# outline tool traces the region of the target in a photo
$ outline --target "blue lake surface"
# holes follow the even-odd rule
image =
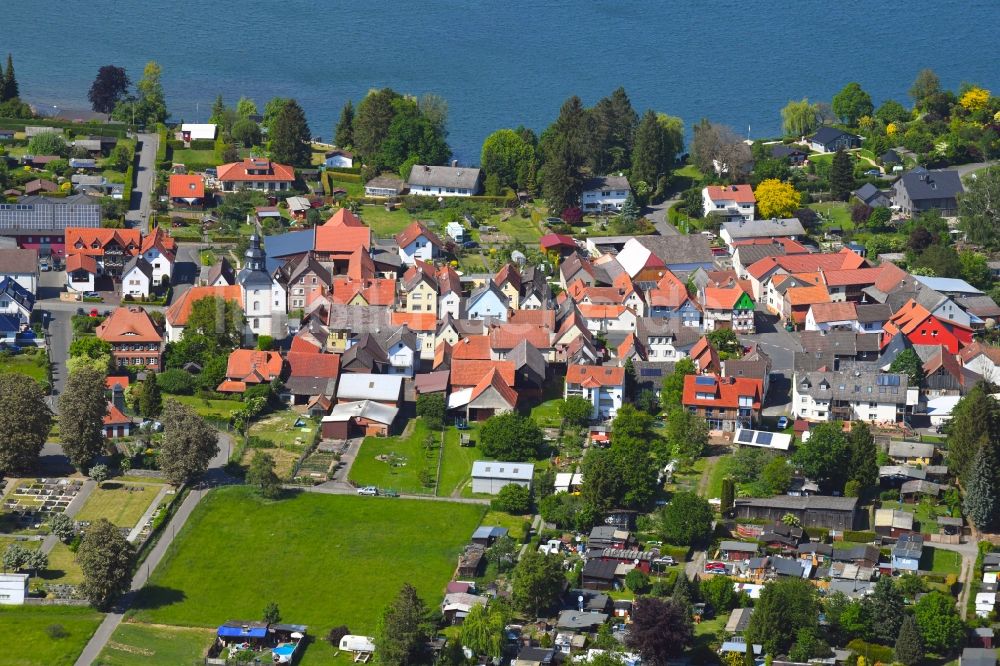
[[[950,89],[967,80],[1000,92],[1000,0],[887,2],[798,0],[793,2],[675,2],[541,0],[534,2],[481,2],[446,0],[356,2],[289,0],[173,0],[155,3],[136,0],[90,0],[86,3],[4,0],[0,32],[0,52],[12,51],[23,97],[43,108],[87,109],[86,93],[100,65],[124,65],[135,81],[147,59],[160,62],[172,120],[206,121],[212,101],[220,91],[231,105],[242,93],[256,100],[260,108],[272,96],[295,97],[306,111],[313,134],[329,138],[344,100],[358,100],[372,87],[388,86],[402,92],[440,94],[450,103],[449,141],[459,160],[476,164],[483,139],[494,129],[522,124],[540,130],[553,120],[566,97],[577,94],[589,105],[623,84],[638,111],[651,108],[684,118],[687,128],[703,116],[757,136],[776,135],[780,129],[779,109],[792,98],[828,100],[847,82],[858,81],[878,103],[890,97],[907,103],[906,92],[918,70],[931,66]]]

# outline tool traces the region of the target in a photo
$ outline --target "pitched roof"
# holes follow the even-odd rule
[[[422,236],[432,244],[439,248],[443,247],[443,243],[438,236],[429,230],[422,221],[414,220],[402,231],[395,235],[396,244],[403,249]]]
[[[814,272],[821,269],[824,271],[850,269],[867,266],[867,261],[848,249],[844,249],[837,253],[829,254],[816,253],[812,254],[798,254],[767,257],[758,261],[747,267],[747,272],[755,278],[760,279],[773,270],[779,268],[789,273],[801,273]]]
[[[706,187],[707,193],[710,200],[715,201],[734,201],[737,203],[745,203],[756,204],[756,199],[752,187],[748,184],[738,184],[725,186],[711,185]]]
[[[184,174],[171,174],[169,178],[168,194],[170,198],[188,199],[191,198],[204,198],[205,194],[205,186],[203,178],[199,175],[195,174],[188,175]]]
[[[103,425],[106,426],[123,424],[127,423],[131,423],[131,419],[127,416],[116,406],[112,402],[107,402],[107,411],[103,419]]]
[[[94,330],[97,337],[108,342],[162,342],[162,337],[149,315],[143,308],[135,306],[117,308]]]
[[[510,361],[496,361],[481,359],[453,359],[451,365],[451,375],[450,379],[452,387],[472,387],[477,385],[483,377],[489,373],[491,369],[496,368],[505,382],[512,387],[515,382],[514,364]]]
[[[473,388],[470,400],[474,400],[481,395],[488,389],[493,388],[508,405],[512,408],[517,404],[518,396],[517,392],[504,380],[501,372],[494,366]]]
[[[905,189],[910,201],[916,201],[952,198],[964,191],[958,172],[953,170],[928,170],[922,167],[918,167],[904,174],[895,186]]]
[[[792,218],[756,219],[752,221],[733,221],[723,223],[722,230],[726,231],[731,239],[762,238],[771,238],[783,236],[800,236],[805,235],[805,230],[798,218]]]
[[[825,286],[817,285],[808,287],[795,287],[788,289],[785,295],[792,306],[826,303],[830,301],[829,292]]]
[[[350,304],[359,294],[368,306],[390,306],[394,304],[396,299],[396,281],[383,278],[366,279],[358,281],[349,277],[345,279],[340,275],[331,280],[329,297],[331,301],[338,304]]]
[[[439,166],[435,166],[415,164],[411,168],[408,180],[409,185],[441,187],[461,189],[476,189],[481,172],[480,168]]]
[[[549,250],[564,247],[575,249],[576,245],[574,240],[571,236],[563,234],[550,233],[541,237],[539,241],[540,247],[545,250]]]
[[[684,379],[683,402],[685,406],[721,407],[734,408],[739,407],[739,397],[752,397],[753,409],[760,409],[763,396],[763,380],[744,377],[721,377],[717,375],[686,375]],[[699,398],[698,394],[711,394],[713,399]]]
[[[325,253],[351,255],[360,247],[368,250],[371,246],[371,230],[355,215],[345,208],[341,208],[336,211],[325,223],[315,229],[315,240],[313,249]]]
[[[551,347],[551,340],[552,332],[549,328],[532,324],[519,324],[506,323],[490,327],[489,342],[492,349],[496,350],[513,349],[520,341],[526,341],[538,349],[547,349]]]
[[[141,232],[139,228],[128,229],[94,228],[84,227],[66,227],[65,232],[65,250],[68,255],[78,253],[99,256],[103,255],[105,248],[114,241],[129,253],[133,255],[138,253],[141,245]],[[130,252],[129,245],[133,248]]]
[[[720,287],[706,287],[704,291],[704,307],[707,309],[716,309],[731,310],[739,300],[745,293],[741,288],[737,287],[722,288]]]
[[[275,163],[265,158],[247,158],[242,161],[225,164],[217,167],[217,180],[224,181],[291,182],[295,180],[294,170],[292,166]],[[265,173],[249,173],[250,170],[259,171],[265,171]]]
[[[567,367],[566,378],[566,384],[577,384],[589,387],[608,386],[623,386],[626,370],[622,367],[584,365],[572,364]]]
[[[1000,365],[1000,347],[986,345],[976,340],[959,351],[959,353],[964,363],[971,361],[981,355],[985,355],[993,364]]]
[[[695,263],[714,264],[714,257],[709,239],[704,234],[690,234],[692,235],[668,236],[642,236],[631,239],[651,251],[666,267]]]
[[[628,179],[621,174],[617,175],[596,176],[588,178],[584,181],[582,187],[583,191],[597,190],[601,189],[622,190],[630,191],[631,189]]]
[[[37,273],[39,268],[38,251],[34,249],[5,248],[0,250],[0,274]]]
[[[282,356],[276,352],[247,349],[237,349],[232,352],[228,359],[226,377],[231,380],[240,381],[247,383],[261,383],[270,381],[280,376],[283,366]]]
[[[874,267],[824,271],[823,276],[825,281],[828,286],[844,286],[867,285],[874,285],[882,273],[884,268],[880,267]]]
[[[289,366],[289,377],[306,377],[337,378],[340,368],[340,354],[328,354],[297,351],[290,351],[285,355]]]
[[[702,336],[698,340],[692,347],[689,353],[690,357],[694,362],[699,372],[720,372],[720,359],[717,351],[706,336]]]
[[[72,272],[82,270],[92,274],[96,274],[97,270],[96,258],[94,256],[76,253],[68,255],[65,264],[65,268],[67,272]]]
[[[165,319],[173,326],[178,326],[182,327],[186,325],[194,302],[206,298],[217,297],[235,303],[242,309],[242,292],[239,285],[216,286],[199,286],[193,287],[184,292],[181,297],[168,307],[165,314]]]
[[[432,313],[419,313],[391,312],[391,323],[397,326],[405,324],[413,331],[422,332],[432,332],[436,330],[437,317]]]
[[[817,143],[827,144],[843,136],[854,136],[842,130],[828,126],[821,126],[810,138],[810,140]]]
[[[547,364],[545,359],[541,352],[533,345],[526,340],[521,340],[507,355],[507,360],[513,363],[516,370],[526,367],[536,373],[539,377],[544,378],[546,374]]]
[[[826,323],[844,321],[855,321],[857,317],[856,308],[854,302],[823,302],[814,304],[810,307],[814,321],[818,323]]]
[[[177,244],[175,239],[166,231],[161,227],[157,226],[152,231],[143,238],[140,247],[140,253],[145,253],[155,249],[172,261],[177,249]]]

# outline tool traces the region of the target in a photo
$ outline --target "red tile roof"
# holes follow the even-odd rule
[[[716,287],[706,287],[704,291],[704,306],[706,309],[727,310],[731,310],[739,299],[744,295],[744,291],[738,287],[730,287],[726,288]]]
[[[747,268],[747,272],[755,278],[759,279],[778,267],[789,273],[797,273],[814,272],[821,269],[825,271],[853,269],[867,266],[867,262],[854,252],[845,249],[840,252],[833,254],[801,254],[766,257],[754,263]]]
[[[572,364],[567,367],[566,378],[566,384],[582,385],[587,387],[610,386],[623,386],[626,370],[622,367],[582,365]]]
[[[570,235],[551,233],[543,236],[539,241],[540,247],[544,250],[549,250],[564,247],[572,249],[576,248],[575,241]]]
[[[582,316],[588,319],[616,319],[622,315],[627,309],[624,305],[610,305],[588,304],[584,303],[577,306]]]
[[[752,397],[753,410],[760,410],[763,388],[762,380],[743,377],[720,377],[716,375],[688,375],[684,377],[683,404],[687,406],[739,408],[739,397]],[[713,395],[713,399],[697,398],[698,393]],[[709,383],[708,379],[715,380]]]
[[[217,167],[217,180],[225,181],[286,182],[295,182],[294,167],[286,165],[275,163],[263,158],[247,158],[240,162],[229,163]],[[250,169],[267,171],[267,173],[259,174],[248,173]]]
[[[315,233],[314,249],[319,252],[345,255],[350,256],[360,247],[369,250],[371,243],[371,233],[370,228],[364,225],[359,218],[344,207],[337,211],[322,225],[316,228]]]
[[[419,332],[436,331],[437,317],[434,313],[417,313],[391,312],[391,321],[394,326],[398,326],[405,324],[413,331]]]
[[[503,400],[512,408],[516,406],[518,398],[518,394],[504,379],[501,372],[495,367],[487,373],[473,389],[471,399],[474,400],[491,387],[495,389]]]
[[[162,336],[145,310],[140,307],[133,306],[131,307],[120,307],[116,309],[96,328],[95,333],[97,337],[108,342],[162,342]]]
[[[193,303],[199,300],[212,297],[221,298],[234,303],[242,309],[242,294],[240,285],[228,285],[224,286],[199,286],[193,287],[184,292],[180,298],[168,307],[165,314],[165,319],[173,326],[185,327],[193,305]]]
[[[195,198],[204,198],[205,194],[205,184],[203,178],[199,175],[172,174],[169,178],[168,194],[170,198],[186,199]]]
[[[493,278],[493,283],[501,288],[507,281],[511,282],[516,289],[520,291],[521,285],[521,278],[520,274],[515,266],[508,262],[503,265]]]
[[[130,380],[129,376],[109,376],[105,378],[105,385],[108,390],[112,389],[115,385],[119,385],[123,389],[127,388],[130,384]]]
[[[756,198],[750,185],[746,184],[738,184],[740,185],[718,186],[707,186],[709,198],[713,201],[727,201],[731,200],[740,203],[756,203]]]
[[[507,349],[513,349],[521,340],[525,340],[537,349],[544,350],[551,347],[551,338],[552,330],[546,327],[530,324],[517,324],[507,323],[491,327],[489,338],[492,349],[496,350]]]
[[[465,360],[469,359],[482,360],[488,360],[492,358],[492,349],[490,336],[485,335],[477,335],[463,338],[457,342],[452,347],[452,358]]]
[[[360,294],[367,304],[373,306],[389,306],[395,304],[396,292],[396,281],[382,278],[378,278],[359,281],[349,278],[345,279],[341,276],[336,276],[331,283],[330,300],[335,303],[342,304],[349,304]]]
[[[826,303],[816,303],[811,306],[811,310],[813,314],[813,319],[818,323],[825,323],[857,320],[856,308],[854,302],[828,302]]]
[[[161,227],[155,227],[153,231],[142,239],[140,250],[143,254],[156,248],[162,254],[167,256],[172,260],[176,252],[177,246],[176,240],[166,231]]]
[[[513,362],[509,361],[503,361],[460,359],[453,359],[451,365],[451,372],[450,381],[452,386],[456,388],[472,387],[477,386],[482,379],[494,368],[498,370],[501,377],[509,386],[513,386],[515,379],[515,372]]]
[[[65,268],[67,272],[72,272],[82,270],[92,274],[97,274],[97,266],[95,257],[90,255],[74,253],[68,256],[65,263]]]
[[[785,297],[792,306],[797,306],[831,302],[827,287],[820,285],[806,287],[793,287],[788,289],[785,293]]]
[[[339,375],[340,367],[340,354],[321,354],[299,351],[289,351],[286,356],[289,367],[289,377],[308,377],[335,378]]]
[[[395,239],[397,244],[400,248],[404,248],[421,236],[425,237],[429,242],[438,247],[443,247],[443,244],[438,236],[429,230],[422,222],[415,220],[402,231],[395,235]]]
[[[292,340],[290,348],[290,352],[307,353],[314,355],[321,353],[321,348],[308,339],[300,335],[296,335]]]
[[[240,381],[250,384],[268,382],[280,376],[284,364],[281,356],[278,352],[263,351],[248,349],[237,349],[230,354],[227,365],[226,377],[231,380]]]
[[[993,364],[1000,364],[1000,347],[997,347],[985,345],[978,341],[975,341],[965,347],[959,352],[963,361],[967,363],[980,355],[985,355]]]
[[[141,245],[141,231],[137,228],[129,229],[67,227],[65,231],[65,250],[67,254],[85,254],[97,256],[102,256],[107,246],[113,241],[117,242],[127,253],[133,256],[138,255]],[[133,250],[128,250],[130,245]]]
[[[689,355],[699,372],[703,373],[712,372],[719,372],[721,369],[719,356],[717,351],[711,344],[706,335],[702,336],[690,350]]]
[[[868,268],[862,268],[842,270],[836,270],[824,271],[823,276],[825,281],[828,286],[843,286],[864,285],[862,286],[874,285],[883,271],[882,267],[872,267]]]
[[[533,324],[539,326],[544,326],[551,329],[555,329],[555,310],[548,310],[541,309],[537,310],[514,310],[509,314],[508,323],[513,324]]]
[[[117,425],[131,423],[131,419],[127,416],[117,407],[113,403],[109,402],[107,405],[107,412],[103,419],[104,426]]]

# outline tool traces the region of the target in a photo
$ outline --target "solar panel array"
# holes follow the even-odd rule
[[[697,376],[694,382],[698,385],[705,386],[715,386],[715,379],[710,376]]]
[[[750,430],[745,429],[741,429],[737,436],[737,441],[744,443],[749,443],[753,441],[753,436],[754,432]]]

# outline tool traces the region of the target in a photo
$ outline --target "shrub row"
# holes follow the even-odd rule
[[[851,531],[849,530],[844,532],[844,539],[848,541],[863,543],[867,543],[875,540],[877,536],[874,532],[866,531]]]
[[[36,118],[30,119],[6,118],[0,118],[0,128],[24,131],[26,126],[41,126],[72,130],[77,133],[86,132],[84,133],[122,138],[127,137],[127,129],[126,125],[100,123],[95,121],[84,123],[79,123],[68,121]]]
[[[190,148],[193,150],[215,150],[216,146],[216,139],[195,139],[190,142]],[[183,148],[183,141],[182,146]]]

